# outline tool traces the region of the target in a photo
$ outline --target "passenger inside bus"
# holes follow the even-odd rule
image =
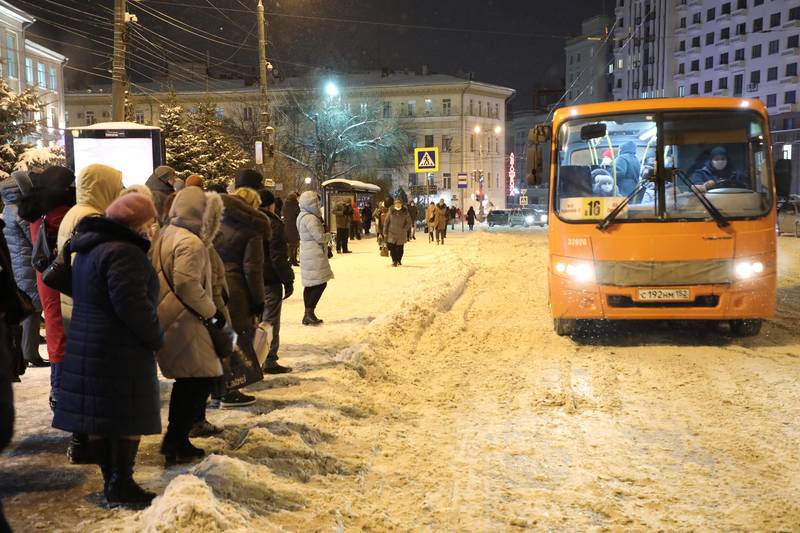
[[[636,145],[631,141],[627,141],[621,145],[616,161],[616,170],[618,193],[622,196],[628,196],[636,187],[640,179],[640,162],[636,155]]]
[[[605,168],[599,168],[592,171],[591,173],[593,185],[592,192],[594,196],[603,197],[608,197],[613,196],[614,184],[613,178]]]

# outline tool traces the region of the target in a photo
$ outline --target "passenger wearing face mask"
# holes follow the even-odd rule
[[[604,169],[596,169],[591,173],[593,182],[592,189],[593,196],[605,197],[609,197],[613,195],[614,184],[613,177]]]
[[[704,193],[717,188],[737,188],[750,189],[750,185],[745,176],[735,170],[729,160],[727,151],[724,147],[718,146],[711,151],[710,158],[706,165],[695,172],[691,179],[692,183],[698,191]]]

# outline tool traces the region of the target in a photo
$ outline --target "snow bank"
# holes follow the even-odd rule
[[[419,288],[407,296],[394,311],[373,320],[357,339],[348,347],[339,351],[333,360],[355,366],[362,374],[372,378],[387,378],[386,370],[378,360],[371,355],[377,351],[391,349],[402,349],[409,337],[418,338],[432,321],[436,314],[448,311],[463,293],[475,270],[463,257],[471,254],[458,255],[453,251],[447,251],[442,257],[437,267],[430,270],[424,279],[420,280]]]

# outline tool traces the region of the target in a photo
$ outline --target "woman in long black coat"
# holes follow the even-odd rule
[[[73,312],[62,369],[61,388],[53,423],[56,428],[90,435],[105,482],[105,495],[109,504],[148,505],[155,495],[140,488],[132,478],[140,435],[161,433],[160,401],[155,352],[161,347],[163,335],[157,316],[158,279],[147,255],[150,244],[146,234],[157,215],[152,201],[144,195],[133,193],[116,199],[106,211],[106,217],[87,217],[79,223],[70,248],[77,254],[73,263]]]

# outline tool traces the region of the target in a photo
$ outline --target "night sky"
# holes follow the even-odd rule
[[[579,34],[581,20],[614,9],[610,0],[357,0],[268,0],[267,7],[269,55],[278,72],[290,77],[312,67],[328,68],[338,73],[383,68],[420,70],[425,63],[431,72],[459,75],[473,71],[475,79],[515,88],[519,92],[513,103],[514,109],[529,109],[533,88],[559,86],[564,74],[563,44],[566,38]],[[254,16],[256,0],[129,0],[129,11],[139,16],[139,25],[130,35],[133,81],[146,81],[164,66],[160,58],[167,55],[176,60],[201,60],[207,56],[218,71],[232,75],[253,74],[257,60],[257,29]],[[72,67],[108,76],[110,65],[111,39],[111,10],[114,0],[9,0],[40,20],[30,31],[45,44],[68,55]],[[74,87],[87,80],[88,74],[68,69],[69,84]],[[176,28],[163,16],[175,18],[170,22],[190,25],[189,32]]]

